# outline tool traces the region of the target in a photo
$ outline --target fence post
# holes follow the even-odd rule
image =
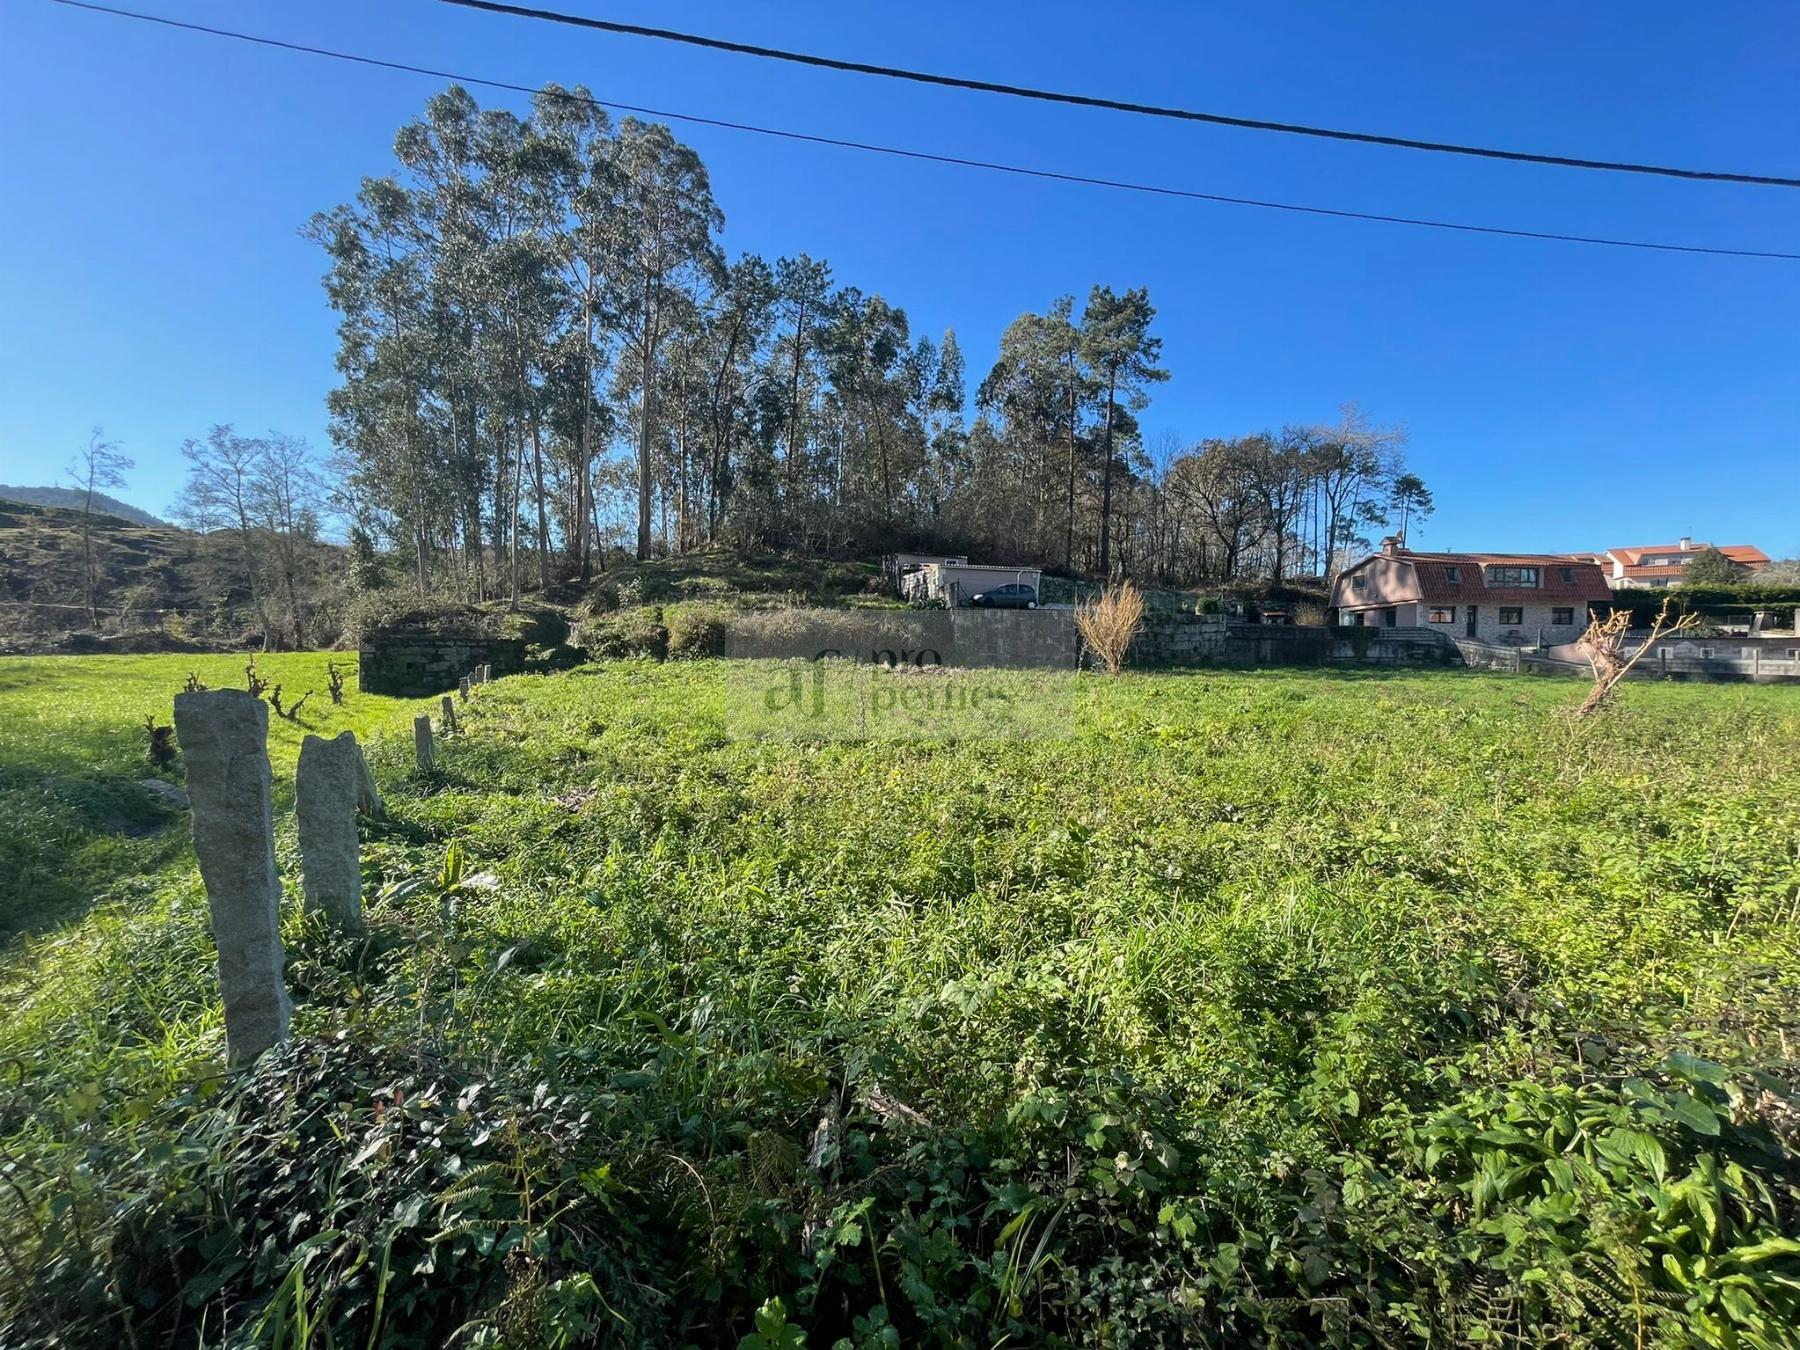
[[[430,772],[435,766],[435,755],[431,719],[428,715],[421,715],[414,718],[416,764],[421,771]]]
[[[292,1009],[284,982],[285,955],[279,933],[280,886],[273,845],[271,771],[267,753],[268,707],[243,689],[177,694],[174,718],[186,765],[195,852],[208,898],[224,1012],[228,1062],[243,1065],[286,1038]]]
[[[445,734],[449,734],[457,729],[457,724],[455,708],[455,701],[450,695],[446,694],[441,697],[441,710],[443,727]]]
[[[296,809],[302,870],[302,890],[306,909],[323,912],[347,932],[360,933],[364,928],[360,855],[356,818],[359,808],[380,814],[364,756],[353,732],[346,731],[330,741],[310,734],[303,741],[296,770]]]

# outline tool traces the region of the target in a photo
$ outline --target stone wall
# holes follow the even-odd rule
[[[1223,614],[1207,614],[1147,612],[1128,658],[1133,665],[1178,665],[1214,663],[1226,660],[1229,623]]]
[[[521,639],[413,631],[378,632],[364,634],[359,651],[359,688],[365,692],[404,697],[420,697],[454,690],[460,678],[482,664],[491,665],[494,678],[524,672],[527,644]]]
[[[1442,634],[1426,628],[1339,629],[1302,625],[1262,625],[1233,622],[1216,614],[1147,614],[1133,649],[1132,662],[1144,666],[1221,664],[1282,666],[1336,664],[1413,665],[1454,664],[1455,652]]]

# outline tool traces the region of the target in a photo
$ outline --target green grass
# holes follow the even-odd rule
[[[154,774],[147,760],[146,716],[171,725],[174,698],[192,672],[211,687],[244,687],[247,655],[126,656],[0,658],[0,821],[0,937],[64,920],[114,884],[129,884],[187,855],[187,833],[180,817],[139,785]],[[291,793],[291,772],[304,734],[370,730],[397,713],[401,701],[356,693],[354,653],[259,655],[256,666],[263,678],[283,684],[285,705],[314,689],[296,724],[271,716],[271,757],[279,794]],[[332,706],[326,691],[326,665],[332,660],[349,673],[345,704]]]
[[[1068,697],[1061,737],[1021,741],[746,741],[730,735],[728,666],[622,661],[485,688],[429,779],[412,772],[401,703],[356,699],[330,724],[374,732],[373,762],[393,819],[370,827],[364,853],[374,937],[355,944],[287,914],[297,1047],[224,1081],[203,897],[180,839],[108,843],[91,803],[136,776],[136,724],[178,688],[189,660],[0,662],[0,754],[14,849],[41,860],[73,841],[83,869],[52,909],[104,895],[84,919],[16,941],[0,970],[0,1140],[21,1184],[0,1198],[0,1312],[31,1328],[74,1315],[95,1341],[204,1344],[320,1319],[339,1344],[437,1345],[470,1318],[510,1344],[779,1344],[797,1325],[815,1346],[1221,1343],[1792,1344],[1800,1279],[1792,1052],[1800,1026],[1800,700],[1783,688],[1634,685],[1599,719],[1568,721],[1574,684],[1454,673],[997,674],[1017,698]],[[84,785],[56,814],[18,815],[46,774]],[[304,688],[324,657],[267,658],[264,665]],[[273,751],[281,777],[297,741],[284,725]]]

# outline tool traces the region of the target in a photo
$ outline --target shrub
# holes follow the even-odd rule
[[[667,632],[667,654],[674,658],[696,658],[721,655],[724,649],[729,623],[729,612],[722,606],[710,603],[693,602],[667,607],[663,613]]]
[[[593,659],[600,660],[647,656],[660,660],[668,655],[669,635],[661,620],[661,610],[656,607],[635,607],[588,621],[580,628],[580,644]]]
[[[1117,675],[1122,669],[1127,651],[1141,626],[1144,610],[1143,594],[1127,580],[1116,585],[1109,585],[1099,597],[1082,603],[1076,610],[1076,622],[1085,645],[1102,663],[1110,675]]]

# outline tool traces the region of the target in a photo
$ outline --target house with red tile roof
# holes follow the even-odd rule
[[[1610,548],[1599,560],[1606,569],[1608,582],[1614,588],[1660,588],[1680,584],[1685,566],[1697,554],[1715,546],[1683,536],[1676,544]],[[1721,545],[1717,550],[1748,575],[1770,566],[1770,558],[1761,550],[1751,545]]]
[[[1443,553],[1410,551],[1391,538],[1382,540],[1381,550],[1346,569],[1334,581],[1331,602],[1338,623],[1357,626],[1428,627],[1453,635],[1498,642],[1551,644],[1576,640],[1587,626],[1591,604],[1607,602],[1612,594],[1599,564],[1561,555],[1510,553]]]

